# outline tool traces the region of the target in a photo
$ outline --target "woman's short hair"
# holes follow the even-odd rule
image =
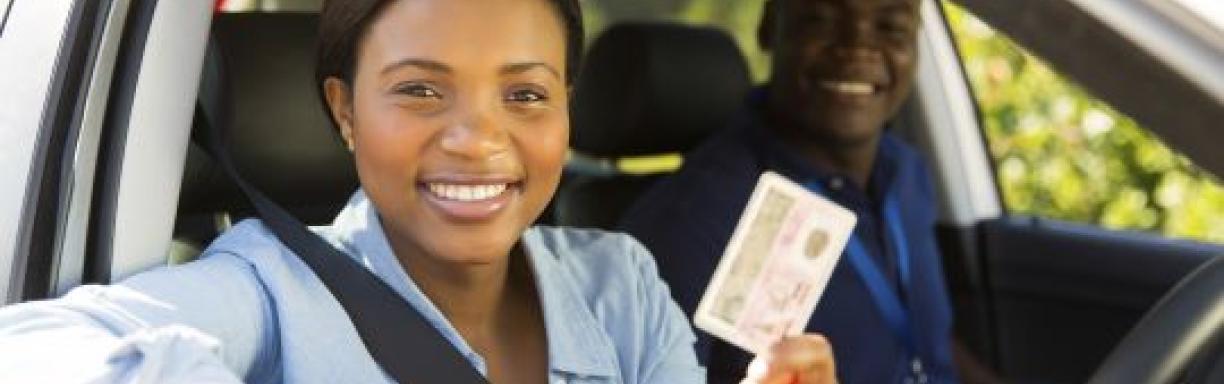
[[[330,77],[338,77],[351,84],[354,75],[359,44],[369,26],[385,7],[395,0],[325,0],[320,16],[316,70],[316,89],[321,93],[324,81]],[[554,6],[562,20],[566,41],[566,82],[571,85],[576,77],[584,43],[584,35],[580,5],[578,0],[546,0]]]

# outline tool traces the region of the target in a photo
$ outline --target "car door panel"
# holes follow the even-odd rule
[[[1152,234],[1112,231],[1090,226],[1026,217],[1014,216],[980,223],[979,229],[989,292],[999,367],[1009,378],[1047,382],[1080,382],[1087,378],[1116,343],[1159,298],[1189,272],[1208,259],[1224,253],[1224,247],[1169,239]]]

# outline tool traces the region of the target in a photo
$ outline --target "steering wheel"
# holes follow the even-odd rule
[[[1095,373],[1089,383],[1095,384],[1131,382],[1136,383],[1172,383],[1180,379],[1195,360],[1208,353],[1220,343],[1224,343],[1224,256],[1218,256],[1209,260],[1185,277],[1173,288],[1144,316],[1111,353]],[[1220,370],[1218,361],[1212,370]]]

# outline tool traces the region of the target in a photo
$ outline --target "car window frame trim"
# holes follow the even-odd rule
[[[78,0],[73,3],[60,43],[47,96],[41,116],[34,152],[26,185],[25,199],[19,223],[17,243],[14,249],[11,279],[8,283],[8,299],[21,301],[45,298],[50,294],[51,271],[55,262],[56,235],[62,214],[64,197],[63,173],[65,163],[69,163],[74,155],[74,137],[83,107],[83,97],[87,85],[81,81],[92,68],[98,12],[103,2],[91,0]]]

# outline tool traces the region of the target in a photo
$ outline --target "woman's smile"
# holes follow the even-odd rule
[[[419,194],[426,204],[448,221],[465,222],[471,223],[489,221],[495,218],[518,198],[522,182],[521,178],[509,175],[484,174],[480,175],[466,174],[449,174],[445,175],[435,175],[424,178],[417,183]]]

